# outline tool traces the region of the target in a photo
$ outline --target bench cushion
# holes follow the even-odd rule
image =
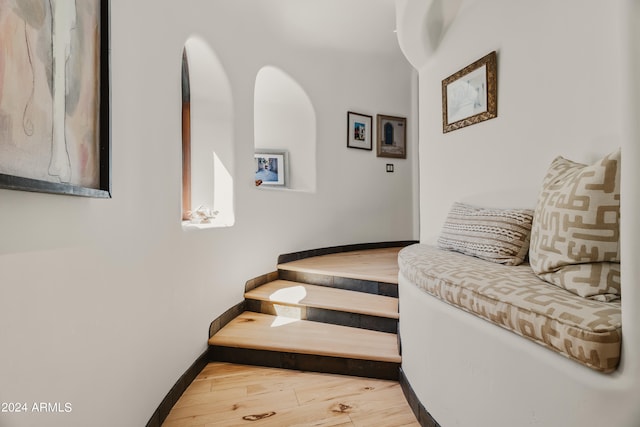
[[[619,363],[621,343],[621,317],[620,302],[605,302],[586,299],[544,281],[535,275],[529,265],[507,266],[485,261],[477,258],[423,244],[407,246],[399,252],[400,273],[419,288],[445,302],[475,315],[529,339],[593,369],[604,372],[614,371]]]

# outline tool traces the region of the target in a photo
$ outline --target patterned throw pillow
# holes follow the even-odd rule
[[[481,208],[457,202],[452,206],[444,225],[437,244],[441,248],[451,250],[480,258],[489,261],[509,265],[517,265],[522,263],[529,249],[529,241],[533,214],[533,210],[525,209],[503,209]]]
[[[529,255],[532,268],[540,278],[583,297],[604,301],[610,301],[620,298],[620,274],[619,233],[620,205],[620,172],[621,154],[619,150],[588,166],[558,157],[552,163],[543,182],[534,217]]]

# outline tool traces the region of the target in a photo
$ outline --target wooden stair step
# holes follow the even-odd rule
[[[317,256],[279,264],[277,269],[289,271],[310,273],[393,284],[398,284],[398,270],[397,257],[401,247],[361,250]]]
[[[210,338],[209,344],[213,346],[240,348],[315,355],[373,361],[397,363],[401,362],[396,334],[368,330],[322,323],[302,320],[297,320],[260,313],[250,312],[244,312]]]
[[[397,298],[314,285],[284,280],[275,280],[245,293],[245,299],[262,301],[289,306],[317,308],[394,319],[399,319]]]

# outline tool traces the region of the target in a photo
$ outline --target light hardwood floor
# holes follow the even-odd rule
[[[279,427],[298,426],[365,426],[370,427],[419,426],[404,397],[399,382],[392,381],[260,367],[217,362],[209,364],[189,387],[174,407],[162,427],[194,427],[275,426]]]
[[[208,365],[191,384],[164,421],[164,427],[300,426],[365,426],[370,427],[419,426],[397,381],[384,380],[216,362]],[[357,336],[342,333],[342,329],[355,329],[342,326],[269,316],[261,313],[244,312],[215,334],[210,344],[230,347],[253,348],[259,343],[258,349],[321,355],[325,357],[345,357],[371,361],[380,359],[386,363],[399,363],[400,358],[395,334],[356,328]],[[397,298],[275,280],[247,293],[250,299],[297,307],[333,310],[397,319]],[[278,268],[304,273],[311,273],[397,285],[397,254],[400,248],[387,248],[327,255],[282,264]]]
[[[399,352],[397,338],[395,334],[362,329],[349,328],[337,325],[299,320],[278,316],[272,316],[261,313],[244,312],[233,320],[212,337],[209,341],[210,345],[284,352],[289,352],[327,356],[400,363],[401,359]]]
[[[283,280],[275,280],[245,293],[245,298],[271,302],[275,304],[283,304],[293,306],[302,306],[377,316],[398,319],[398,299],[384,296],[333,288],[325,286],[318,286]]]

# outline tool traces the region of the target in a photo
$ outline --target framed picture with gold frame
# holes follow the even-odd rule
[[[443,80],[442,85],[443,133],[445,133],[497,117],[497,57],[496,50],[492,52]]]

